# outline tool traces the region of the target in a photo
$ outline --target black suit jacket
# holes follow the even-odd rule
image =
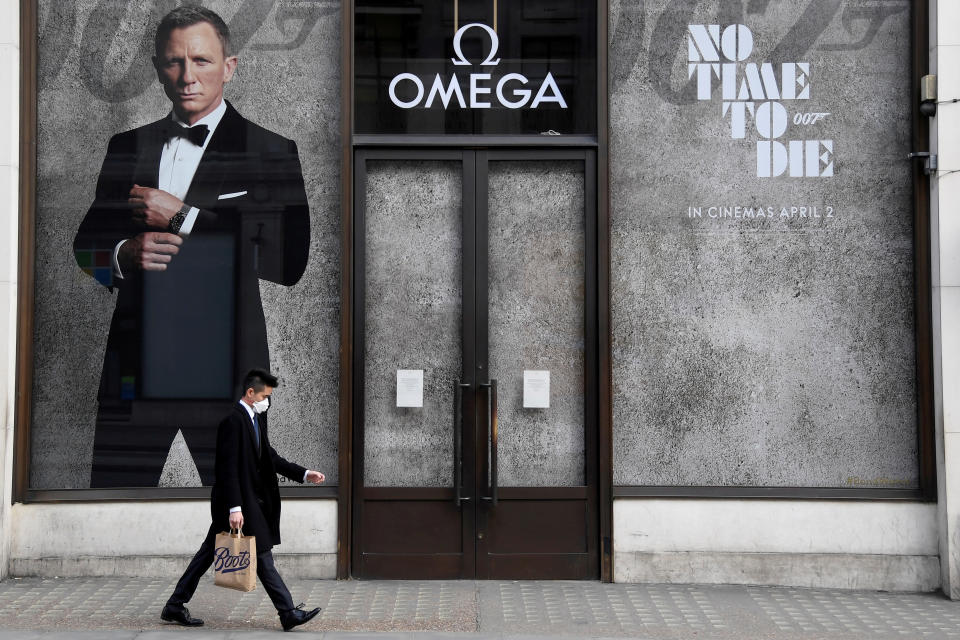
[[[238,382],[249,368],[270,366],[258,278],[289,286],[299,281],[307,262],[310,238],[309,212],[296,144],[245,119],[229,104],[206,149],[183,202],[201,210],[195,226],[166,271],[149,273],[128,269],[121,278],[105,283],[118,293],[105,355],[100,395],[101,415],[106,405],[123,415],[123,406],[140,399],[216,398],[227,401],[239,397]],[[103,265],[119,242],[147,230],[134,224],[127,201],[133,184],[157,188],[161,155],[164,143],[164,120],[116,135],[110,141],[97,185],[96,198],[79,227],[73,247],[82,266],[89,266],[91,251]]]
[[[218,427],[215,470],[215,481],[211,494],[211,512],[214,528],[224,531],[229,530],[229,509],[240,505],[244,517],[243,534],[255,536],[258,553],[280,543],[280,501],[277,472],[296,482],[302,482],[306,469],[279,456],[269,443],[266,414],[258,415],[260,427],[260,445],[258,453],[251,419],[246,410],[238,403]]]

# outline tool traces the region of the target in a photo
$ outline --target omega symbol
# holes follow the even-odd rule
[[[491,47],[486,59],[479,65],[484,66],[491,66],[496,65],[500,62],[500,58],[492,59],[497,53],[499,45],[498,37],[495,31],[488,25],[481,23],[471,23],[463,26],[456,33],[453,40],[453,44],[454,50],[458,57],[451,59],[454,65],[461,66],[471,64],[464,55],[461,48],[461,40],[464,33],[471,28],[478,27],[486,31],[491,40]]]

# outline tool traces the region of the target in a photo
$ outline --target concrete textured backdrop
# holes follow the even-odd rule
[[[35,362],[31,479],[33,488],[81,488],[88,487],[99,377],[115,297],[79,270],[72,255],[72,238],[93,197],[97,175],[110,135],[156,120],[170,110],[151,65],[153,30],[160,16],[179,3],[172,0],[41,0],[40,7]],[[339,68],[339,1],[325,0],[304,3],[218,0],[203,3],[221,14],[229,24],[240,59],[238,72],[224,94],[245,117],[298,143],[311,213],[311,247],[308,268],[298,284],[289,288],[261,282],[272,367],[286,384],[277,390],[271,423],[271,442],[281,455],[326,473],[329,484],[337,484],[337,392],[339,323]],[[194,465],[171,459],[165,469],[164,484],[186,486],[199,483]],[[173,454],[185,455],[184,447],[173,447]]]
[[[367,164],[366,218],[365,369],[364,444],[364,483],[368,486],[453,486],[453,381],[461,375],[462,265],[462,171],[460,163],[448,161],[372,161]],[[423,369],[423,408],[396,407],[397,369]]]
[[[873,486],[903,488],[918,486],[914,360],[911,168],[908,161],[911,101],[909,90],[909,4],[906,0],[873,5],[835,0],[752,2],[647,1],[612,0],[610,20],[612,267],[615,485]],[[784,102],[791,120],[782,139],[833,139],[835,176],[815,178],[758,178],[754,148],[759,136],[748,116],[746,139],[731,139],[729,116],[722,118],[720,91],[709,101],[697,101],[694,83],[687,82],[688,24],[747,24],[755,36],[751,62],[810,62],[810,100]],[[688,206],[834,206],[833,219],[688,219]],[[831,114],[813,126],[792,124],[795,113],[824,112]]]
[[[584,209],[584,172],[582,163],[557,161],[509,162],[491,162],[489,180],[489,375],[498,380],[499,485],[504,486],[577,486],[585,483],[584,432]],[[550,408],[541,409],[523,408],[523,370],[549,370],[550,374]]]

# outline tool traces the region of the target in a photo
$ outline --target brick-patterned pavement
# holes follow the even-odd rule
[[[296,601],[323,608],[321,615],[300,630],[325,638],[341,637],[338,632],[394,632],[391,638],[440,640],[468,632],[463,638],[512,638],[521,636],[667,639],[766,640],[939,639],[960,638],[960,606],[938,594],[893,593],[735,586],[603,584],[596,582],[429,581],[355,581],[299,580],[288,583]],[[161,623],[158,615],[175,582],[171,579],[107,578],[12,578],[0,583],[0,639],[79,637],[76,633],[34,634],[27,630],[65,632],[123,630],[131,632],[116,638],[148,638],[198,632]],[[190,605],[191,612],[207,622],[199,637],[246,637],[235,630],[279,631],[277,616],[262,587],[246,594],[219,588],[205,580]],[[113,638],[114,634],[93,634],[89,638]]]

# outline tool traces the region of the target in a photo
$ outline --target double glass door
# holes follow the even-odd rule
[[[352,562],[354,576],[374,578],[458,578],[595,579],[599,577],[596,448],[597,346],[596,323],[596,176],[594,150],[405,150],[359,149],[355,152],[354,263],[354,424]]]

